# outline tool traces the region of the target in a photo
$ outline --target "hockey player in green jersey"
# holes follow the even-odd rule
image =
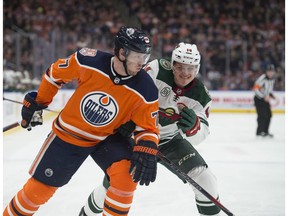
[[[194,146],[202,142],[209,134],[209,127],[208,120],[211,103],[211,98],[205,86],[196,76],[199,73],[201,56],[195,44],[188,44],[183,42],[178,44],[173,51],[171,60],[163,59],[156,59],[147,64],[144,68],[153,79],[157,86],[159,93],[159,128],[160,134],[159,151],[169,159],[179,166],[179,168],[195,181],[214,197],[219,199],[216,179],[205,161]],[[103,212],[103,203],[107,188],[109,191],[109,180],[105,177],[102,185],[98,186],[90,195],[86,204],[82,208],[79,216],[95,216]],[[203,216],[220,215],[220,209],[212,202],[196,189],[192,187],[195,194],[196,203],[199,215]],[[139,133],[140,128],[136,128],[134,123],[130,121],[120,127],[117,131],[124,136],[129,136],[133,133]],[[171,168],[160,160],[158,161],[177,175]],[[183,183],[186,180],[182,179]]]

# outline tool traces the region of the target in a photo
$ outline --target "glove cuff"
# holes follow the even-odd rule
[[[187,137],[195,135],[200,129],[200,120],[198,116],[196,117],[196,121],[193,127],[189,130],[185,132],[186,136],[189,136]]]
[[[156,155],[158,151],[157,145],[153,142],[151,141],[139,141],[139,143],[138,144],[134,146],[133,151],[134,152],[140,152],[150,154],[156,156]]]
[[[24,98],[23,103],[24,107],[26,107],[28,109],[35,111],[41,110],[47,108],[48,106],[40,104],[39,104],[36,102],[37,92],[30,92],[26,94]]]

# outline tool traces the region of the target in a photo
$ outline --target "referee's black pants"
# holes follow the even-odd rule
[[[264,101],[264,99],[260,99],[255,96],[254,99],[254,103],[256,108],[257,116],[257,122],[258,124],[256,134],[259,134],[263,132],[267,134],[268,132],[269,134],[269,127],[272,115],[271,108],[269,102]]]

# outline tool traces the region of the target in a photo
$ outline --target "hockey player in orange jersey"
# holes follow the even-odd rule
[[[195,44],[181,42],[175,48],[172,53],[171,59],[156,59],[148,63],[144,68],[153,79],[159,91],[159,130],[160,134],[159,151],[175,164],[185,173],[196,182],[216,199],[219,199],[217,180],[207,163],[197,150],[195,146],[201,143],[210,134],[209,123],[209,116],[212,100],[207,89],[201,81],[196,77],[200,69],[201,56]],[[95,188],[89,196],[85,204],[80,211],[79,216],[95,216],[100,214],[103,210],[105,195],[106,191],[109,186],[109,180],[105,177],[102,184]],[[211,200],[206,197],[196,188],[192,187],[195,194],[196,206],[200,216],[217,216],[221,215],[220,208],[214,204]],[[118,132],[124,136],[131,136],[135,128],[135,124],[131,121],[119,127]],[[175,169],[159,160],[160,163],[179,177],[183,182],[187,183],[185,179],[174,170]]]
[[[138,182],[142,185],[155,181],[157,168],[156,156],[159,137],[157,126],[158,100],[158,91],[151,78],[141,67],[148,62],[151,46],[148,36],[139,28],[128,28],[124,26],[119,31],[115,37],[115,46],[114,55],[97,50],[84,48],[65,59],[60,59],[51,65],[43,76],[42,81],[37,92],[31,92],[25,95],[22,110],[22,119],[21,126],[30,130],[34,126],[42,124],[42,112],[52,101],[54,96],[62,85],[69,82],[73,79],[77,79],[79,85],[62,111],[53,122],[52,129],[35,159],[29,171],[31,176],[20,191],[15,195],[5,209],[3,215],[32,215],[37,212],[38,208],[49,200],[58,188],[68,183],[71,178],[88,156],[89,154],[110,179],[110,186],[106,193],[105,204],[103,215],[127,215],[131,206],[134,192]],[[119,126],[131,120],[136,123],[138,132],[134,141],[138,144],[134,146],[129,143],[128,139],[116,133]]]

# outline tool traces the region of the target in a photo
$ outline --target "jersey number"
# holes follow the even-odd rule
[[[158,111],[154,112],[151,113],[152,118],[156,118],[156,125],[157,127],[159,122]]]
[[[65,60],[65,63],[60,64],[59,63],[58,68],[67,68],[69,65],[69,59],[71,58],[69,58]]]

